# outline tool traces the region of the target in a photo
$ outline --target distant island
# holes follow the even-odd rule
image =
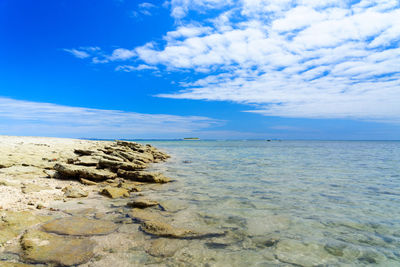
[[[183,138],[183,140],[200,140],[200,138],[196,137],[190,137],[186,138]]]

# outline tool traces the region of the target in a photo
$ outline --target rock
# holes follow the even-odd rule
[[[142,172],[136,171],[127,171],[119,169],[118,172],[118,176],[131,180],[135,181],[151,183],[166,183],[171,181],[171,180],[160,173],[145,172],[141,171]]]
[[[24,231],[25,229],[46,221],[50,219],[50,217],[44,216],[35,215],[27,211],[18,212],[8,211],[2,211],[0,214],[0,246],[6,242],[11,239],[16,237]]]
[[[123,188],[129,191],[130,192],[141,192],[141,189],[135,185],[133,184],[125,183],[121,183],[123,184],[119,184],[118,187]]]
[[[123,162],[126,161],[122,158],[118,156],[115,156],[103,154],[101,156],[103,159],[115,161],[119,161]]]
[[[162,237],[179,238],[187,238],[194,237],[198,236],[198,234],[192,231],[187,229],[179,228],[174,227],[167,223],[159,221],[151,220],[144,220],[141,224],[141,230],[149,234],[150,234]]]
[[[281,240],[276,246],[275,254],[278,260],[282,262],[296,265],[305,266],[313,266],[330,265],[336,262],[336,258],[327,252],[324,247],[317,244],[308,244],[295,240]]]
[[[176,251],[185,246],[186,242],[181,240],[174,240],[162,238],[158,238],[152,242],[150,246],[146,251],[149,254],[156,257],[172,257],[176,252]]]
[[[99,157],[87,156],[81,156],[75,161],[74,162],[75,165],[90,166],[97,166],[99,159]]]
[[[88,196],[88,192],[79,187],[68,186],[62,189],[63,193],[64,191],[64,196],[70,198],[79,198],[86,197]]]
[[[61,177],[65,178],[76,179],[82,178],[92,180],[99,181],[116,178],[116,174],[106,170],[102,170],[96,169],[92,167],[79,166],[68,164],[61,164],[57,163],[54,167],[55,170],[59,173]]]
[[[85,209],[81,209],[65,210],[64,212],[74,216],[87,216],[95,214],[97,211],[97,209],[93,208],[83,208]]]
[[[98,183],[92,181],[82,178],[80,178],[80,182],[85,185],[97,185]]]
[[[21,189],[22,193],[27,194],[27,193],[38,192],[44,190],[49,190],[52,188],[45,186],[44,186],[33,184],[26,184],[21,187]]]
[[[134,208],[138,208],[143,209],[145,208],[159,205],[160,204],[156,201],[155,201],[140,197],[135,199],[131,202],[127,203],[128,206]]]
[[[21,239],[21,246],[23,250],[22,257],[26,262],[34,263],[53,264],[59,266],[69,266],[81,264],[88,262],[94,255],[93,251],[95,244],[95,242],[89,239],[84,239],[73,237],[59,236],[42,232],[40,231],[35,230],[26,232]]]
[[[137,164],[133,163],[124,162],[118,161],[114,161],[102,159],[98,162],[98,166],[101,168],[108,168],[112,170],[116,170],[120,169],[130,171],[136,170],[140,170],[146,168],[146,165],[142,163]]]
[[[114,232],[118,227],[114,222],[98,220],[90,219],[83,217],[66,217],[51,221],[41,226],[44,231],[63,235],[84,236],[101,235],[105,235]]]
[[[75,149],[74,152],[74,153],[79,155],[84,156],[92,155],[92,154],[96,152],[92,150],[79,149]]]
[[[43,171],[47,176],[47,178],[56,178],[56,171],[52,170],[45,170],[47,169],[43,170]]]
[[[129,197],[129,191],[123,188],[121,188],[111,187],[109,186],[105,188],[101,191],[101,194],[109,197],[112,198]]]
[[[1,261],[1,266],[4,267],[34,267],[38,265],[23,264],[23,263],[7,262]]]

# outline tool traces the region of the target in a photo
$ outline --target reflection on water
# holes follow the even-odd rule
[[[160,200],[168,211],[173,212],[176,223],[187,227],[224,230],[227,235],[201,240],[176,240],[171,243],[174,253],[165,258],[147,258],[146,264],[180,266],[286,266],[295,265],[308,266],[319,265],[340,266],[344,265],[353,266],[376,264],[383,266],[400,266],[400,142],[285,141],[281,142],[249,141],[156,141],[150,143],[165,150],[173,156],[171,161],[154,167],[165,171],[168,176],[176,178],[176,182],[164,186],[153,195]]]

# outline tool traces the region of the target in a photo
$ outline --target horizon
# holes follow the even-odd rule
[[[261,140],[265,139],[335,141],[399,141],[400,135],[400,2],[390,0],[330,1],[226,0],[201,0],[139,1],[121,0],[97,1],[3,0],[0,6],[0,135],[37,136],[96,139],[172,140],[192,136],[205,140]]]

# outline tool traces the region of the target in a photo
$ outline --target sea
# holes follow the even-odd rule
[[[203,140],[183,141],[148,141],[139,143],[149,143],[170,154],[172,158],[165,163],[157,164],[151,167],[174,179],[174,182],[161,187],[155,194],[166,210],[175,214],[175,219],[187,228],[224,233],[224,235],[200,239],[185,240],[185,244],[157,264],[168,266],[368,266],[400,266],[400,141],[293,141],[277,140],[209,141]]]

